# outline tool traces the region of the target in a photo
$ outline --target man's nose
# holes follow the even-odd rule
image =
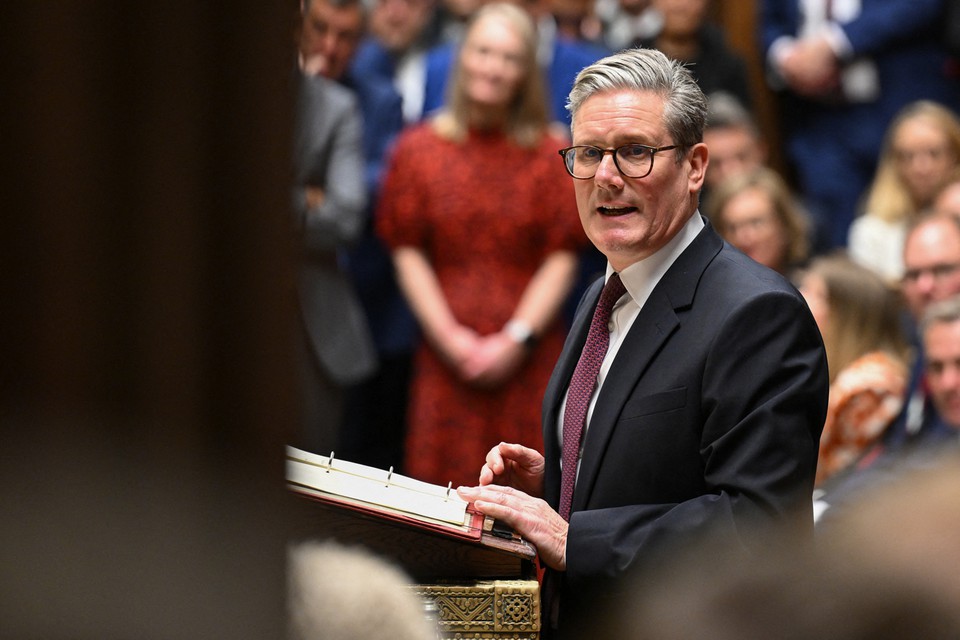
[[[343,35],[333,30],[328,30],[321,39],[322,47],[323,52],[328,55],[338,48],[341,42],[344,38]]]
[[[960,366],[953,364],[945,366],[938,374],[939,388],[944,391],[951,391],[955,394],[960,392]]]
[[[934,274],[931,270],[922,270],[916,280],[916,286],[919,291],[925,294],[929,294],[934,289],[935,281],[936,280]]]
[[[604,153],[598,165],[595,177],[598,183],[608,184],[613,183],[622,183],[622,176],[615,162],[613,153]]]

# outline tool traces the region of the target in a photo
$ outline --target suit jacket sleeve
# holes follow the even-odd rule
[[[870,56],[890,48],[899,42],[908,41],[929,30],[935,26],[942,13],[942,0],[897,0],[882,2],[865,0],[860,15],[841,27],[852,45],[854,54]]]
[[[796,0],[761,0],[759,7],[759,35],[761,50],[766,61],[770,47],[781,37],[794,37],[798,35],[800,17]]]
[[[297,169],[299,182],[294,191],[294,206],[303,226],[306,248],[314,250],[330,250],[357,241],[365,227],[367,198],[365,182],[362,125],[355,97],[344,88],[331,84],[304,86],[308,93],[302,97],[300,134],[305,138],[301,143],[301,166]],[[305,194],[307,185],[324,188],[325,198],[319,206],[308,208]],[[318,91],[326,91],[325,95],[320,99]]]
[[[857,17],[840,26],[851,43],[855,55],[872,55],[889,47],[898,41],[908,40],[934,25],[942,11],[942,0],[864,0],[861,12]],[[773,43],[780,37],[798,37],[801,19],[799,4],[796,0],[762,0],[760,7],[760,30],[761,48],[766,58]]]

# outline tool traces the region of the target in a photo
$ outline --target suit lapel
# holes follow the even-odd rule
[[[708,224],[669,269],[651,293],[622,344],[601,389],[588,429],[572,507],[573,511],[584,509],[593,490],[602,462],[603,457],[624,405],[632,394],[640,377],[648,370],[651,361],[667,340],[680,328],[681,322],[678,312],[692,304],[697,285],[705,269],[721,249],[722,241]],[[568,382],[572,371],[565,373],[564,382]]]

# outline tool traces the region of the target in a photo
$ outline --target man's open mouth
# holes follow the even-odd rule
[[[636,207],[615,207],[599,206],[597,209],[598,213],[604,216],[619,216],[628,214],[636,211]]]

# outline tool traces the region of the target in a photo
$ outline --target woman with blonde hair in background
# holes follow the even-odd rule
[[[816,257],[800,277],[799,288],[806,299],[823,336],[831,382],[827,415],[821,439],[816,481],[817,486],[856,463],[880,438],[903,406],[908,372],[908,349],[902,326],[900,298],[875,273],[841,255]]]
[[[404,472],[421,480],[441,484],[469,484],[476,480],[475,466],[498,441],[541,443],[540,403],[566,332],[557,315],[573,283],[577,262],[576,253],[586,242],[577,211],[573,185],[556,153],[567,141],[550,127],[536,56],[536,31],[528,14],[515,5],[498,3],[483,6],[470,22],[452,74],[448,104],[435,118],[404,131],[397,143],[382,192],[377,218],[379,232],[391,249],[400,284],[425,336],[415,358]]]
[[[853,260],[874,270],[889,283],[896,283],[903,275],[903,248],[908,227],[920,215],[932,207],[935,199],[946,184],[960,177],[960,120],[953,111],[938,103],[924,100],[911,103],[899,112],[888,128],[874,179],[865,197],[864,213],[853,221],[849,232],[848,251]]]

